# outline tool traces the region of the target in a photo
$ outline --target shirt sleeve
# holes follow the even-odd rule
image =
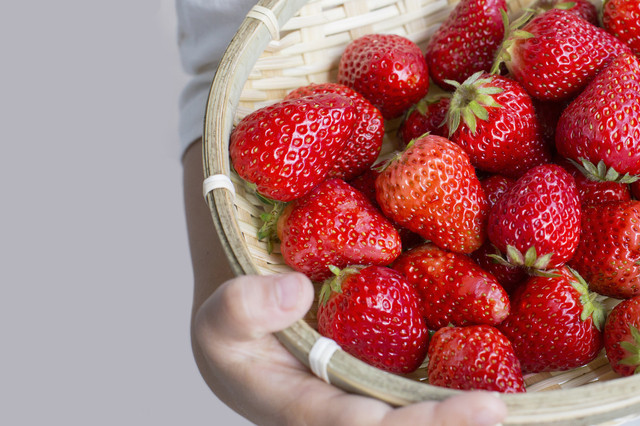
[[[178,39],[178,45],[182,67],[189,77],[187,83],[183,89],[179,101],[179,135],[182,153],[193,142],[202,135],[204,115],[209,90],[216,69],[224,52],[246,15],[258,0],[176,0]]]

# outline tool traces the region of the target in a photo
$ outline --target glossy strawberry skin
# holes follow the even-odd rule
[[[392,262],[400,253],[402,248],[399,235],[394,227],[364,195],[340,179],[329,178],[316,187],[312,192],[289,205],[282,216],[278,220],[278,235],[281,242],[280,248],[285,262],[294,269],[305,274],[314,281],[321,281],[331,276],[329,265],[341,268],[351,265],[361,264],[386,265]]]
[[[590,205],[583,208],[582,230],[578,247],[569,265],[579,272],[589,284],[591,290],[604,295],[616,298],[628,298],[640,295],[640,227],[640,201],[613,202]]]
[[[640,341],[632,334],[631,329],[632,326],[640,331],[640,296],[635,297],[623,301],[614,307],[607,318],[604,330],[604,344],[608,360],[613,370],[617,373],[623,376],[629,376],[640,373]],[[631,346],[626,349],[620,344],[627,341]]]
[[[375,107],[361,95],[346,86],[329,82],[331,83],[312,84],[295,89],[287,95],[284,99],[292,99],[312,95],[327,93],[336,93],[348,97],[353,101],[357,114],[356,122],[351,136],[329,172],[327,176],[340,178],[347,181],[362,173],[374,163],[381,149],[384,133],[384,123],[382,115],[379,110]]]
[[[532,167],[551,162],[550,152],[542,137],[536,114],[530,97],[520,84],[509,78],[496,75],[485,74],[480,78],[486,78],[490,81],[482,85],[501,89],[500,93],[491,95],[499,106],[486,106],[488,116],[486,120],[476,120],[475,132],[463,121],[454,133],[449,136],[450,140],[463,147],[468,154],[473,165],[479,169],[489,173],[498,173],[511,177],[519,177]]]
[[[402,36],[391,34],[368,34],[353,40],[345,49],[339,63],[337,81],[341,84],[348,86],[361,94],[380,110],[385,119],[392,119],[400,116],[412,105],[418,102],[427,93],[429,86],[429,78],[427,65],[420,49],[414,42]]]
[[[558,123],[556,133],[556,146],[560,155],[580,162],[583,157],[596,165],[601,160],[607,166],[622,174],[640,175],[640,97],[640,65],[637,58],[628,52],[617,57],[605,68],[563,112]]]
[[[497,201],[511,186],[515,184],[516,180],[499,174],[495,174],[482,179],[480,181],[486,196],[489,203],[489,208],[493,207]]]
[[[305,195],[324,179],[343,149],[352,132],[356,117],[356,110],[349,98],[336,94],[324,94],[279,102],[257,110],[243,118],[231,133],[229,151],[234,169],[245,180],[256,185],[257,191],[268,198],[280,201],[290,201]]]
[[[480,247],[486,239],[486,224],[488,209],[487,201],[479,181],[466,153],[461,148],[445,138],[433,135],[425,135],[413,141],[397,158],[392,159],[376,180],[376,196],[382,212],[395,223],[407,228],[444,249],[462,253],[469,253]]]
[[[429,358],[428,373],[429,384],[455,389],[470,390],[484,390],[508,393],[515,393],[526,392],[520,364],[508,339],[497,328],[486,325],[475,325],[463,327],[444,327],[438,330],[432,337],[429,347],[428,354]]]
[[[327,302],[320,302],[318,309],[318,323],[319,333],[336,341],[342,349],[359,359],[383,370],[395,373],[408,373],[418,368],[425,358],[428,345],[429,335],[424,320],[420,314],[415,290],[399,273],[389,268],[378,266],[370,266],[355,272],[350,272],[344,277],[340,287],[340,292],[331,292]]]
[[[602,27],[606,30],[628,45],[636,56],[640,58],[640,3],[636,0],[606,0],[603,5],[602,10]]]
[[[436,330],[449,324],[458,325],[481,324],[495,325],[503,321],[509,313],[509,302],[508,295],[493,276],[485,271],[467,256],[443,250],[429,242],[402,253],[392,264],[393,269],[399,271],[418,291],[422,313],[430,329]]]
[[[441,87],[447,89],[452,87],[444,80],[453,80],[460,83],[477,71],[488,71],[491,67],[496,52],[504,36],[504,27],[500,10],[507,11],[506,0],[461,0],[438,28],[428,43],[425,52],[426,61],[433,81]]]
[[[631,197],[629,185],[610,181],[601,181],[591,180],[577,168],[571,162],[564,158],[560,158],[555,161],[560,165],[574,178],[582,207],[588,204],[595,204],[614,201],[629,201]]]
[[[598,11],[594,4],[593,4],[588,0],[572,0],[573,5],[571,8],[565,9],[568,13],[571,13],[594,25],[598,25]],[[565,0],[539,0],[534,4],[533,8],[536,12],[536,14],[540,14],[558,6],[569,3]]]
[[[450,101],[449,97],[439,97],[441,98],[430,100],[424,99],[419,102],[408,110],[399,130],[399,135],[402,142],[405,146],[409,144],[411,140],[419,137],[428,132],[432,134],[444,137],[448,137],[448,127],[446,126],[445,119]]]
[[[553,163],[532,168],[502,195],[491,209],[488,222],[488,238],[502,253],[506,253],[508,244],[524,254],[531,247],[535,247],[538,256],[553,253],[548,265],[548,270],[564,265],[572,256],[578,244],[580,233],[581,208],[574,180],[563,168]]]
[[[534,35],[534,37],[516,40],[511,49],[511,60],[506,62],[507,68],[532,97],[542,100],[562,100],[570,98],[580,92],[597,73],[619,54],[631,51],[628,47],[607,32],[568,12],[557,9],[552,9],[532,19],[522,29]]]
[[[558,270],[561,275],[556,277],[531,277],[521,286],[517,288],[511,300],[511,314],[498,327],[512,343],[516,354],[520,361],[523,373],[535,373],[547,371],[564,371],[584,365],[596,358],[603,346],[603,337],[596,325],[593,315],[581,320],[584,308],[580,293],[572,284],[577,279],[564,267]]]

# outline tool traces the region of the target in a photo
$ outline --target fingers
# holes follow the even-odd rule
[[[507,408],[505,403],[496,396],[488,392],[465,392],[449,398],[436,405],[433,413],[434,425],[442,425],[461,426],[466,425],[489,426],[500,424],[505,418],[507,414]]]
[[[304,275],[297,273],[260,276],[242,276],[225,283],[203,304],[196,315],[195,324],[196,336],[200,339],[207,341],[213,337],[221,343],[220,339],[229,342],[239,342],[259,339],[273,332],[282,330],[304,316],[312,304],[314,291],[311,283]]]

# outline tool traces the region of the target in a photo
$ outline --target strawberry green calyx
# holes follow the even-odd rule
[[[623,184],[630,184],[640,179],[640,176],[636,175],[631,175],[628,173],[622,175],[612,167],[607,167],[601,159],[596,166],[593,162],[581,157],[579,163],[571,159],[567,159],[590,180],[598,182],[613,182]]]
[[[567,266],[566,267],[575,278],[576,279],[571,281],[572,286],[580,293],[580,300],[583,306],[583,309],[581,315],[581,320],[585,321],[591,316],[595,327],[601,332],[603,329],[606,318],[605,311],[603,305],[597,300],[598,294],[589,290],[588,284],[577,271]]]
[[[449,136],[453,135],[458,128],[462,120],[469,128],[472,134],[476,134],[476,125],[477,119],[486,120],[488,119],[487,107],[502,107],[494,99],[491,95],[500,93],[504,90],[490,85],[492,78],[480,78],[484,71],[479,71],[471,76],[461,84],[452,80],[446,80],[447,83],[455,87],[455,89],[446,118],[449,128]]]
[[[532,10],[527,10],[516,20],[510,23],[509,18],[505,10],[501,10],[502,17],[504,28],[504,38],[502,43],[496,54],[494,62],[490,71],[490,74],[500,74],[501,63],[510,62],[511,60],[511,50],[516,40],[532,38],[535,36],[531,33],[521,29],[536,13]]]
[[[506,258],[501,256],[501,254],[489,254],[488,256],[490,257],[500,264],[513,267],[523,267],[529,275],[548,277],[555,277],[559,276],[555,270],[546,270],[553,255],[553,253],[548,253],[541,256],[538,256],[536,248],[532,246],[526,251],[524,255],[515,247],[507,244]]]
[[[363,267],[361,266],[352,266],[342,269],[330,264],[328,267],[334,275],[334,276],[325,280],[321,288],[319,295],[319,303],[324,306],[328,301],[332,293],[342,293],[342,283],[347,276],[358,273]]]
[[[263,224],[256,234],[259,241],[266,241],[268,253],[271,254],[273,250],[273,246],[274,242],[278,241],[277,230],[277,223],[285,207],[289,203],[271,201],[272,209],[270,212],[266,212],[260,215],[260,219],[262,220]]]
[[[620,346],[630,354],[630,355],[626,357],[619,361],[620,364],[631,366],[635,366],[634,374],[640,374],[640,331],[634,325],[630,325],[630,335],[634,342],[626,341],[620,342]]]

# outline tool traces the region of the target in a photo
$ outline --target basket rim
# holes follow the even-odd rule
[[[508,416],[504,424],[536,425],[544,423],[565,424],[591,424],[640,414],[640,374],[573,388],[517,394],[499,394],[508,406]],[[271,39],[270,29],[258,19],[246,17],[223,56],[210,88],[205,113],[203,136],[203,163],[204,177],[221,174],[231,177],[231,168],[228,149],[228,140],[233,124],[233,113],[238,105],[242,88],[258,58]],[[328,374],[331,383],[347,391],[377,398],[393,405],[403,405],[422,400],[441,400],[461,391],[442,388],[388,373],[370,366],[339,349],[328,364]],[[244,241],[236,219],[233,195],[225,189],[216,189],[206,194],[206,202],[210,210],[215,227],[224,247],[228,259],[236,275],[249,275],[260,274]],[[292,326],[276,335],[282,344],[304,365],[309,366],[309,351],[320,335],[302,319]],[[309,0],[260,0],[257,5],[272,10],[281,28]]]

